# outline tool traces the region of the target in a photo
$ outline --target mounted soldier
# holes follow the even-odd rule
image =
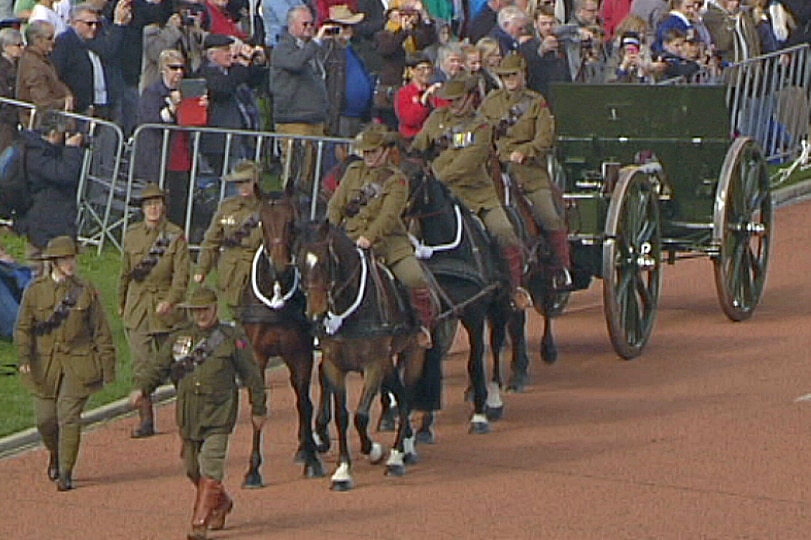
[[[150,358],[158,351],[169,333],[188,322],[184,311],[176,307],[185,297],[190,272],[188,249],[183,229],[166,220],[166,192],[154,183],[149,183],[141,190],[139,198],[144,220],[131,226],[124,237],[122,263],[118,287],[118,313],[125,325],[130,348],[133,377],[137,379],[141,371],[146,368]],[[148,395],[139,406],[140,425],[130,433],[132,438],[148,437],[154,434],[154,413],[151,400]]]
[[[433,173],[475,214],[482,220],[487,230],[495,239],[506,262],[514,307],[524,309],[532,305],[531,297],[521,285],[523,269],[523,258],[521,244],[502,206],[487,170],[487,165],[492,149],[493,127],[485,117],[475,111],[475,104],[478,88],[476,78],[460,77],[445,83],[437,94],[438,98],[452,101],[450,106],[432,112],[422,129],[415,137],[411,149],[424,152],[433,151],[437,154],[432,164]]]
[[[237,310],[240,304],[243,291],[248,283],[253,258],[262,241],[259,213],[261,202],[255,192],[261,173],[261,164],[248,160],[243,160],[237,163],[232,173],[223,177],[223,181],[236,183],[238,194],[222,201],[205,234],[199,257],[198,267],[194,275],[194,282],[202,283],[216,263],[218,272],[218,289],[231,310],[232,317],[238,318]]]
[[[372,126],[365,128],[354,148],[363,153],[363,159],[352,163],[348,168],[328,205],[327,216],[330,223],[343,228],[348,236],[362,249],[373,248],[376,257],[382,260],[401,284],[408,288],[412,306],[422,325],[418,337],[419,345],[426,348],[432,347],[430,329],[433,323],[434,315],[428,283],[421,267],[415,258],[412,246],[401,218],[408,199],[408,182],[404,174],[389,161],[390,152],[396,141],[396,135],[387,131],[385,126]]]
[[[555,189],[550,180],[547,167],[547,157],[554,143],[554,120],[543,96],[526,88],[526,63],[521,55],[511,54],[504,58],[495,72],[501,76],[503,88],[490,92],[478,111],[495,126],[495,146],[501,174],[506,189],[512,188],[530,203],[533,218],[547,239],[553,254],[552,268],[559,277],[556,281],[559,286],[566,286],[572,281],[568,274],[569,258],[569,248],[566,224],[559,201],[555,200]]]

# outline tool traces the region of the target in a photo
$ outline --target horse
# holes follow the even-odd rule
[[[487,434],[490,430],[489,422],[500,418],[503,410],[500,394],[501,385],[499,352],[503,346],[509,329],[515,355],[525,355],[524,315],[512,309],[505,269],[499,267],[500,261],[495,246],[480,221],[439,181],[426,171],[411,175],[410,183],[411,191],[406,212],[406,220],[416,223],[421,233],[420,241],[414,239],[416,256],[424,262],[437,283],[444,311],[438,318],[458,317],[469,334],[469,346],[468,371],[470,382],[468,394],[472,396],[474,411],[470,421],[469,432],[475,434]],[[490,323],[490,340],[495,362],[493,382],[487,384],[484,366],[485,320]],[[430,349],[426,354],[426,365],[433,360],[433,356],[441,353]]]
[[[299,286],[299,274],[292,257],[295,224],[298,220],[298,207],[292,191],[264,193],[257,189],[257,194],[262,201],[260,213],[263,240],[254,257],[250,285],[243,294],[241,311],[239,319],[252,345],[253,357],[263,376],[270,357],[277,356],[282,358],[290,372],[290,381],[296,395],[296,403],[299,420],[298,439],[299,443],[295,460],[304,463],[304,475],[309,478],[323,477],[324,473],[312,427],[313,407],[310,397],[310,390],[314,358],[314,345],[309,324],[304,316],[305,298]],[[261,447],[261,430],[254,428],[250,463],[242,487],[250,488],[261,487],[263,482],[259,468],[262,462]]]
[[[348,412],[346,408],[345,376],[350,372],[360,372],[363,376],[363,390],[354,417],[354,423],[360,437],[362,453],[374,464],[383,460],[383,446],[371,440],[368,433],[369,413],[372,402],[382,385],[394,394],[398,405],[399,423],[395,441],[386,464],[386,474],[397,476],[405,474],[406,437],[412,438],[408,417],[409,390],[421,371],[423,353],[416,343],[417,322],[402,294],[397,294],[393,276],[383,267],[379,267],[368,250],[361,250],[342,230],[326,221],[312,221],[301,226],[297,232],[296,264],[301,274],[301,285],[306,297],[306,317],[312,323],[322,350],[321,374],[333,397],[339,446],[338,466],[331,478],[331,489],[341,491],[352,489],[351,459],[347,443]],[[319,412],[315,427],[318,433],[325,432],[331,410],[326,405]],[[395,354],[404,368],[403,380],[394,365]]]

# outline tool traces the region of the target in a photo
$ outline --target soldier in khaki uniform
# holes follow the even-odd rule
[[[493,91],[486,97],[479,110],[496,128],[496,150],[503,171],[509,171],[511,179],[532,203],[534,217],[541,226],[554,254],[556,268],[565,273],[569,262],[569,256],[566,223],[554,201],[545,160],[554,143],[554,121],[544,98],[539,94],[526,88],[526,63],[520,55],[512,54],[505,57],[494,71],[501,76],[504,87]]]
[[[57,481],[57,489],[64,492],[73,488],[72,473],[78,455],[81,436],[80,416],[90,395],[115,380],[115,351],[110,330],[96,289],[89,283],[76,276],[76,246],[69,236],[60,236],[49,241],[41,257],[53,263],[50,274],[39,276],[26,290],[22,299],[14,339],[18,347],[19,369],[22,381],[31,391],[34,397],[37,428],[50,455],[48,478]]]
[[[257,429],[262,427],[267,411],[264,385],[258,369],[252,358],[252,349],[243,332],[237,327],[219,322],[217,315],[217,297],[214,291],[206,287],[200,287],[191,294],[188,301],[180,306],[190,309],[194,323],[171,334],[146,370],[142,371],[135,382],[136,388],[130,395],[130,402],[134,407],[151,394],[164,379],[170,376],[177,387],[176,419],[182,441],[182,456],[187,476],[195,484],[197,493],[192,520],[192,529],[187,538],[194,540],[206,539],[208,529],[223,529],[226,516],[233,509],[233,502],[226,492],[222,484],[229,437],[235,425],[239,406],[237,375],[248,389],[252,406],[252,422]]]
[[[361,249],[373,248],[376,257],[380,258],[392,271],[397,279],[409,289],[411,303],[419,317],[422,325],[417,342],[426,349],[432,347],[430,331],[434,319],[429,288],[422,269],[413,254],[413,247],[409,240],[401,217],[408,200],[408,183],[404,174],[389,162],[390,149],[395,144],[395,134],[386,132],[384,126],[369,126],[360,135],[354,149],[362,152],[363,160],[353,162],[347,169],[335,193],[329,201],[327,215],[329,222],[344,229]]]
[[[198,268],[194,275],[195,282],[202,283],[209,272],[217,263],[218,277],[218,290],[224,297],[234,316],[237,316],[236,308],[240,305],[242,294],[249,280],[253,258],[262,241],[259,213],[261,202],[256,195],[255,190],[261,174],[261,166],[258,162],[243,160],[236,165],[233,173],[224,177],[224,181],[237,183],[238,195],[225,199],[221,204],[204,236],[198,262]]]
[[[438,98],[452,101],[450,106],[433,111],[412,143],[412,150],[423,151],[434,149],[440,151],[432,164],[433,172],[468,208],[482,219],[489,233],[496,239],[508,267],[510,283],[513,289],[513,302],[516,308],[525,309],[532,305],[531,296],[521,286],[523,258],[520,242],[502,206],[486,168],[491,151],[493,127],[486,118],[475,111],[474,106],[478,87],[474,78],[463,77],[454,79],[444,84],[437,94]]]
[[[166,194],[158,185],[150,183],[143,188],[139,197],[145,220],[130,227],[124,237],[122,263],[118,289],[118,312],[126,328],[130,349],[133,375],[136,379],[171,331],[187,323],[185,310],[175,308],[185,296],[190,274],[190,265],[187,244],[183,230],[166,219]],[[134,439],[154,435],[154,417],[151,399],[146,397],[139,409],[140,423],[130,434]]]

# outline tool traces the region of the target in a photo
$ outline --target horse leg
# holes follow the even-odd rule
[[[541,341],[540,353],[542,361],[548,364],[552,364],[556,362],[558,358],[558,353],[552,329],[552,318],[547,315],[548,310],[545,310],[543,318],[544,322],[544,332]]]
[[[525,312],[514,312],[509,321],[508,326],[512,343],[512,353],[511,376],[507,388],[509,392],[522,393],[529,380],[528,372],[529,368],[529,359],[527,351],[525,330],[526,320],[526,316]]]
[[[487,394],[486,380],[483,363],[484,351],[484,320],[479,314],[473,314],[472,319],[465,323],[469,336],[470,351],[468,365],[468,374],[473,391],[474,413],[470,422],[469,433],[484,434],[490,431],[489,423],[485,413],[485,406]]]
[[[410,431],[408,416],[409,412],[404,388],[398,371],[392,369],[385,376],[386,385],[396,396],[398,407],[399,420],[400,420],[395,440],[387,461],[385,474],[393,476],[401,476],[405,474],[405,456],[404,443],[406,431]],[[413,440],[412,445],[413,450]]]
[[[265,487],[260,470],[263,461],[262,454],[262,432],[261,428],[252,427],[253,432],[252,437],[252,448],[249,460],[249,467],[243,479],[242,488],[249,489]],[[253,352],[253,358],[259,369],[264,384],[265,382],[265,370],[268,359],[266,355],[254,349]],[[252,335],[252,342],[256,342],[255,340],[258,336]]]
[[[396,427],[395,423],[395,419],[397,412],[396,406],[398,405],[393,394],[384,386],[380,395],[381,407],[381,412],[377,427],[377,432],[389,432],[394,431]]]
[[[349,414],[346,407],[345,373],[341,371],[325,358],[323,363],[325,367],[324,372],[332,393],[335,411],[335,422],[338,433],[339,451],[338,465],[331,478],[330,490],[343,491],[351,490],[355,485],[351,475],[351,459],[347,439],[347,431],[349,420]]]
[[[434,444],[435,436],[433,428],[434,418],[433,411],[441,409],[442,365],[442,353],[438,346],[425,350],[420,375],[412,375],[408,368],[404,376],[406,388],[409,394],[409,407],[413,410],[419,410],[423,412],[420,426],[415,435],[415,442],[427,444]]]
[[[300,459],[304,466],[303,474],[308,478],[319,478],[324,476],[323,466],[317,454],[312,427],[313,406],[309,393],[311,383],[313,359],[310,351],[300,351],[295,354],[289,354],[284,357],[290,372],[290,380],[296,395],[296,402],[299,419],[299,448],[296,455],[296,461]]]
[[[410,416],[414,406],[417,389],[425,370],[426,360],[430,350],[426,351],[412,344],[400,353],[401,364],[403,365],[402,378],[394,383],[402,386],[401,394],[403,403],[400,409],[401,420],[402,434],[402,448],[397,447],[398,451],[403,451],[402,459],[404,464],[414,464],[418,462],[418,456],[416,450],[416,433],[411,429]],[[425,415],[432,415],[429,411]]]
[[[362,392],[354,418],[354,424],[360,438],[361,446],[361,453],[367,456],[372,465],[380,462],[384,456],[384,451],[383,446],[376,442],[373,442],[369,436],[368,429],[371,405],[380,388],[383,377],[383,367],[378,362],[366,367],[363,375],[364,383]],[[388,363],[388,357],[384,359]]]
[[[313,436],[317,451],[321,453],[326,453],[330,448],[330,439],[328,426],[331,420],[331,406],[330,401],[331,393],[330,384],[324,372],[324,366],[322,361],[318,368],[318,377],[320,389],[318,412],[315,424],[315,432]]]
[[[487,399],[485,409],[485,413],[489,421],[497,421],[502,417],[503,411],[503,403],[500,396],[501,389],[503,385],[502,379],[501,356],[506,338],[506,313],[499,313],[499,309],[491,309],[491,314],[488,318],[490,328],[491,346],[491,352],[493,360],[493,371],[491,380],[487,384]]]

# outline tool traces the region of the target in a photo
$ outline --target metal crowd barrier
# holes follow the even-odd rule
[[[309,208],[310,217],[315,218],[318,212],[318,197],[325,164],[330,161],[326,151],[336,145],[350,145],[355,141],[343,138],[293,135],[280,133],[203,127],[183,127],[165,124],[144,124],[136,128],[129,145],[130,157],[128,166],[126,186],[121,195],[124,211],[117,220],[107,222],[108,238],[122,234],[140,209],[132,202],[139,188],[147,182],[154,182],[164,188],[171,174],[168,170],[173,134],[186,133],[191,158],[187,171],[180,171],[186,192],[184,220],[180,224],[184,229],[192,249],[198,249],[201,238],[199,227],[194,226],[196,217],[205,209],[210,214],[227,194],[227,184],[218,180],[232,170],[238,160],[248,158],[264,163],[265,168],[277,173],[280,187],[292,181],[299,185],[311,186]],[[215,136],[223,140],[217,159],[212,160],[201,144],[206,136]],[[147,148],[145,138],[159,136],[159,155],[141,155],[138,148]],[[204,190],[211,191],[212,184],[216,186],[216,198],[208,201],[210,208],[201,209],[198,197]],[[148,177],[138,174],[142,164],[141,160],[152,161],[155,172]],[[302,170],[310,170],[310,178],[303,178]],[[302,160],[311,162],[309,166],[303,166]],[[120,242],[116,240],[114,244],[120,250]],[[282,153],[292,159],[281,159]],[[206,227],[211,216],[207,214]]]

